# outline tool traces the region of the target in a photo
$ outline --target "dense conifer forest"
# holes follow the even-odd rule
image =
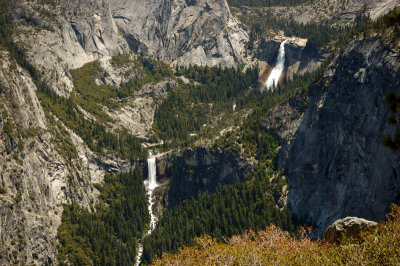
[[[147,208],[147,203],[142,178],[143,174],[141,169],[138,165],[133,172],[118,175],[112,174],[107,174],[104,179],[104,184],[96,186],[100,190],[99,203],[91,207],[90,211],[82,208],[75,204],[69,205],[64,205],[64,209],[62,223],[58,230],[59,247],[58,248],[59,253],[58,258],[61,265],[89,265],[93,264],[98,265],[131,265],[135,262],[135,258],[137,251],[137,241],[140,239],[147,228],[149,221],[149,214]]]
[[[223,112],[231,112],[234,100],[240,97],[252,86],[257,86],[258,72],[258,68],[249,69],[243,72],[238,69],[231,68],[223,69],[219,67],[204,67],[192,66],[188,68],[176,68],[176,77],[184,76],[190,79],[194,83],[184,84],[181,82],[179,86],[170,89],[168,97],[157,109],[155,115],[155,126],[158,131],[161,138],[167,141],[172,141],[176,145],[189,138],[189,133],[200,132],[202,125]]]

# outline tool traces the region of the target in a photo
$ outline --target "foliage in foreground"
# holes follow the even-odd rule
[[[241,235],[234,236],[225,243],[220,243],[206,235],[195,239],[194,247],[186,247],[176,254],[164,254],[162,258],[156,261],[154,265],[398,265],[400,261],[400,207],[393,205],[391,213],[386,222],[380,224],[376,231],[362,231],[360,239],[345,238],[338,244],[332,244],[322,241],[311,241],[307,234],[307,230],[302,228],[303,236],[298,239],[293,238],[286,232],[273,225],[269,226],[263,231],[256,233],[250,230]]]

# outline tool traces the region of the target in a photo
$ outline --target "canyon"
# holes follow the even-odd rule
[[[126,173],[142,167],[151,220],[143,238],[151,234],[163,212],[171,209],[201,193],[213,193],[220,187],[250,182],[249,176],[260,170],[259,161],[239,134],[235,140],[237,146],[229,151],[213,147],[212,143],[233,135],[256,110],[256,106],[242,104],[238,96],[228,100],[232,111],[217,113],[213,102],[187,103],[192,107],[202,107],[215,116],[197,132],[186,132],[197,141],[192,142],[165,140],[155,124],[158,108],[167,100],[173,90],[185,86],[196,88],[202,85],[196,78],[176,74],[180,67],[215,67],[216,71],[233,67],[244,71],[259,66],[260,84],[243,91],[243,96],[259,90],[272,94],[279,81],[281,85],[304,74],[321,71],[322,77],[300,92],[294,93],[260,115],[260,128],[279,141],[276,157],[262,162],[262,167],[275,164],[270,182],[281,180],[287,182],[279,195],[272,195],[277,210],[288,206],[295,218],[314,226],[316,236],[322,236],[328,225],[341,218],[355,216],[379,222],[384,219],[391,203],[400,203],[400,156],[381,144],[385,135],[394,135],[400,128],[387,123],[390,113],[384,97],[391,92],[400,93],[400,58],[397,44],[392,44],[386,35],[367,36],[357,35],[338,50],[331,47],[309,49],[306,38],[279,34],[258,36],[250,50],[251,29],[239,17],[254,12],[273,12],[278,17],[292,16],[296,22],[314,21],[338,26],[350,24],[365,7],[359,1],[323,19],[321,0],[310,6],[288,7],[289,13],[278,7],[255,9],[250,7],[230,8],[227,1],[208,0],[148,1],[107,0],[69,1],[18,1],[11,6],[13,25],[12,41],[18,49],[14,50],[0,46],[0,127],[0,236],[0,263],[6,265],[13,263],[57,264],[57,230],[62,222],[63,204],[74,204],[94,212],[101,193],[97,185],[102,183],[106,173]],[[105,149],[78,132],[56,111],[71,103],[66,100],[75,101],[72,113],[95,126],[119,137],[125,132],[137,138],[144,153],[150,149],[161,154],[134,158],[111,152],[110,143]],[[138,86],[128,97],[105,96],[89,101],[90,96],[81,94],[77,77],[91,77],[87,83],[98,93],[121,91],[124,86]],[[366,1],[367,10],[373,20],[399,5],[398,1]],[[309,13],[314,4],[320,9],[314,14]],[[22,51],[24,62],[12,51]],[[139,244],[139,259],[144,249]],[[331,60],[328,56],[332,51],[336,52]],[[329,65],[322,65],[328,57]]]

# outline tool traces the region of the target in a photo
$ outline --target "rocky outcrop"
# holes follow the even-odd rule
[[[310,88],[310,101],[299,126],[288,155],[286,170],[289,186],[288,202],[295,215],[316,226],[316,232],[321,236],[327,225],[337,219],[348,216],[362,217],[371,220],[382,220],[391,203],[400,201],[400,154],[394,153],[381,145],[383,137],[396,131],[395,127],[388,124],[389,111],[385,101],[385,95],[394,91],[400,94],[400,54],[386,47],[379,37],[352,41],[326,74],[325,81]]]
[[[58,94],[67,95],[73,90],[73,84],[68,70],[81,67],[86,63],[107,56],[129,52],[129,48],[124,38],[120,35],[112,17],[109,5],[107,0],[91,0],[87,1],[70,0],[66,1],[55,1],[45,5],[36,1],[18,1],[15,12],[17,16],[19,33],[15,37],[18,42],[22,43],[28,53],[30,61],[45,74],[47,81]]]
[[[187,198],[195,196],[200,192],[207,191],[214,191],[219,186],[232,184],[236,182],[243,181],[245,174],[253,171],[253,166],[246,160],[237,154],[230,152],[216,152],[207,150],[204,148],[198,148],[195,150],[188,149],[179,157],[174,161],[171,168],[167,171],[167,176],[173,176],[170,185],[168,196],[167,207],[173,207],[181,201]]]
[[[359,238],[361,231],[368,229],[376,228],[378,224],[375,222],[356,217],[347,217],[342,219],[337,220],[327,228],[324,238],[327,241],[333,243],[339,242],[343,236],[348,237],[355,238]]]
[[[128,1],[124,0],[115,0],[110,2],[114,19],[118,27],[125,37],[131,49],[143,55],[149,55],[183,65],[195,64],[204,65],[238,66],[245,45],[248,41],[248,36],[244,26],[231,15],[226,1],[206,0],[189,1],[185,0],[174,1],[170,0],[148,0],[144,2],[139,0]]]
[[[154,116],[156,109],[167,96],[167,89],[177,85],[176,81],[170,79],[166,79],[154,84],[150,83],[143,86],[143,88],[138,91],[119,108],[115,110],[108,112],[108,115],[113,118],[116,122],[113,127],[115,129],[122,128],[131,134],[140,138],[149,139],[152,133],[154,118]]]

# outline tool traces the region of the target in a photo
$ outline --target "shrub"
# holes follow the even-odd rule
[[[273,225],[257,233],[250,230],[241,235],[234,236],[225,243],[220,243],[206,235],[195,239],[195,246],[182,248],[177,254],[164,254],[161,259],[156,260],[154,265],[213,265],[217,264],[226,265],[319,265],[398,265],[400,261],[400,207],[393,205],[385,223],[381,223],[376,231],[363,231],[360,239],[344,238],[339,244],[330,244],[322,240],[312,241],[308,236],[309,228],[300,228],[301,237],[297,239]]]

